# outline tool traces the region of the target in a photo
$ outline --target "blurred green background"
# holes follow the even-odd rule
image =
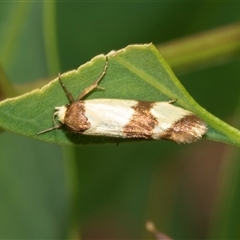
[[[189,145],[180,145],[170,142],[162,141],[122,144],[118,147],[114,144],[71,147],[52,145],[7,132],[1,132],[0,139],[0,239],[74,239],[155,239],[152,235],[145,230],[145,221],[152,220],[160,230],[175,239],[216,239],[231,238],[240,239],[239,180],[239,151],[235,148],[205,140]],[[0,64],[11,84],[38,84],[43,80],[56,78],[57,74],[76,68],[98,54],[120,49],[130,44],[151,42],[158,44],[239,21],[240,11],[240,3],[234,2],[140,2],[136,1],[126,2],[76,2],[72,1],[42,2],[0,2]],[[176,75],[192,96],[207,110],[237,127],[239,112],[239,80],[240,58],[217,65],[196,71]]]

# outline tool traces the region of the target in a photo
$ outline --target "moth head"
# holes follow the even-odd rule
[[[60,121],[63,125],[64,123],[64,119],[66,114],[67,108],[68,105],[63,105],[65,106],[55,107],[55,108],[53,116],[53,120],[54,119],[57,117],[58,121]],[[54,120],[52,121],[56,122]]]
[[[61,128],[64,123],[64,120],[66,113],[68,105],[62,105],[64,106],[56,107],[55,106],[54,115],[53,113],[53,118],[54,126],[45,130],[38,132],[37,135],[39,135],[53,130]],[[60,123],[61,124],[57,124],[56,121],[56,117],[57,119]]]

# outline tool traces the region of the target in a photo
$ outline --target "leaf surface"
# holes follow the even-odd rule
[[[178,99],[177,104],[195,113],[209,125],[209,130],[206,136],[213,140],[234,144],[239,146],[239,131],[218,119],[199,106],[180,83],[168,65],[155,47],[151,44],[146,44],[142,45],[131,45],[118,51],[113,51],[108,54],[109,62],[107,72],[105,76],[98,85],[105,90],[95,90],[88,95],[85,99],[102,98],[125,99],[156,101],[168,101],[172,99]],[[68,100],[59,83],[57,78],[40,89],[34,90],[27,94],[1,102],[0,107],[1,116],[0,125],[4,129],[35,138],[60,144],[82,144],[112,142],[117,141],[111,138],[86,136],[72,133],[64,129],[52,131],[41,135],[36,135],[39,131],[50,128],[54,125],[52,116],[55,107],[67,104]],[[81,66],[76,70],[69,71],[61,75],[62,80],[68,89],[76,99],[83,90],[94,82],[101,74],[104,68],[106,59],[104,55],[98,55],[89,62]],[[130,141],[127,139],[121,139],[117,142]]]

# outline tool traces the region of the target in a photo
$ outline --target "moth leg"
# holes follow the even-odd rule
[[[58,78],[59,82],[65,93],[70,103],[76,102],[75,101],[72,95],[68,90],[65,85],[62,81],[60,75],[60,74],[59,72]]]
[[[51,131],[57,129],[59,129],[64,125],[62,124],[58,125],[55,125],[55,126],[45,130],[38,132],[37,135],[38,135]]]
[[[61,124],[57,124],[55,119],[56,115],[56,111],[53,115],[53,120],[54,126],[50,128],[43,130],[37,133],[37,135],[38,135],[51,131],[56,129],[60,129],[63,125],[61,122]]]
[[[170,104],[174,103],[179,99],[171,99],[173,100],[169,100],[168,103]]]
[[[85,97],[86,95],[92,91],[97,88],[102,89],[104,89],[98,86],[99,83],[102,79],[106,73],[108,65],[108,58],[106,55],[106,61],[105,66],[102,73],[101,74],[97,80],[92,84],[88,87],[84,89],[80,95],[79,96],[77,100],[78,101],[79,101]]]

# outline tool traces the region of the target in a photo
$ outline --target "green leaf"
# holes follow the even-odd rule
[[[240,132],[215,117],[199,106],[183,87],[155,47],[151,44],[143,45],[131,45],[118,51],[113,51],[108,54],[109,62],[107,73],[99,85],[106,90],[97,90],[89,94],[85,99],[100,98],[131,99],[137,100],[160,101],[167,101],[173,99],[178,99],[177,104],[195,113],[209,125],[209,130],[206,136],[210,139],[240,146]],[[11,99],[1,102],[0,107],[1,118],[0,125],[4,129],[35,138],[41,139],[49,142],[53,142],[61,144],[78,144],[101,143],[115,141],[111,138],[86,136],[72,133],[63,129],[59,130],[55,130],[41,135],[36,135],[40,131],[52,127],[54,123],[52,117],[55,106],[67,105],[68,101],[63,91],[57,78],[41,89],[34,90],[30,93]],[[98,55],[89,62],[83,65],[76,70],[70,71],[61,75],[62,80],[76,99],[83,89],[92,84],[100,75],[103,71],[106,59],[104,55]],[[126,138],[120,141],[128,141]]]

